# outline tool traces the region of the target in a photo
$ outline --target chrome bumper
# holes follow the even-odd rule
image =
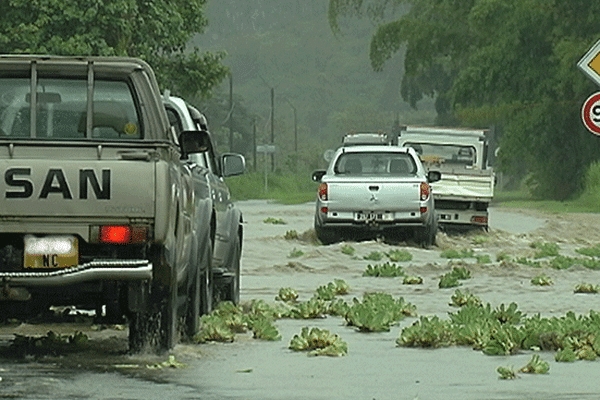
[[[152,278],[152,264],[147,260],[111,260],[109,261],[94,261],[74,267],[44,272],[0,272],[0,283],[15,286],[38,287],[58,286],[75,284],[97,280],[120,280],[135,281],[148,280]]]

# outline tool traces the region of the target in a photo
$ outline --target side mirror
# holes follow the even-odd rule
[[[187,130],[180,133],[179,140],[181,150],[184,156],[191,154],[199,153],[207,151],[211,146],[210,137],[208,132],[204,131],[199,131]]]
[[[221,162],[223,177],[235,176],[243,174],[245,170],[245,159],[242,155],[238,154],[230,153],[226,153],[221,156]]]
[[[316,170],[318,171],[314,171],[312,175],[312,180],[315,182],[320,182],[322,178],[326,173],[326,170]]]
[[[441,172],[439,171],[429,171],[427,174],[427,179],[429,183],[437,182],[437,181],[441,180]]]

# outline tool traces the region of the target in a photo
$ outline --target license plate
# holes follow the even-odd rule
[[[24,238],[24,267],[40,269],[47,268],[66,268],[78,265],[78,242],[76,237],[72,236],[55,236],[37,237],[29,235]]]
[[[381,213],[370,212],[366,213],[357,213],[356,216],[356,220],[361,221],[380,221],[391,220],[391,214],[387,213]]]

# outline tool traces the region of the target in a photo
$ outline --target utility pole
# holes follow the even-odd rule
[[[253,123],[253,146],[252,144],[253,151],[253,155],[254,171],[258,170],[257,169],[257,152],[256,145],[257,147],[256,140],[256,135],[257,131],[256,126],[256,118],[255,116]]]
[[[275,93],[274,88],[271,88],[271,92],[270,90],[271,96],[271,144],[273,145],[275,144],[274,123],[274,115]],[[271,153],[271,170],[275,172],[275,158],[274,153]]]
[[[297,124],[297,109],[287,98],[285,99],[293,111],[294,129],[294,149],[297,154],[298,151],[298,143]]]
[[[234,138],[233,131],[233,106],[234,108],[233,101],[233,80],[231,72],[229,75],[229,103],[230,107],[229,124],[229,148],[230,152],[233,152],[233,136]]]

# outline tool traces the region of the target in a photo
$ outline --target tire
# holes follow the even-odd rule
[[[201,307],[201,284],[202,274],[200,270],[196,270],[193,279],[189,288],[189,294],[186,307],[185,324],[185,332],[188,339],[192,339],[197,333],[199,328],[199,324]]]
[[[155,283],[150,286],[145,311],[128,313],[129,325],[129,348],[131,352],[138,352],[147,350],[160,353],[169,350],[175,346],[179,334],[177,325],[178,321],[177,304],[177,288],[175,283],[168,287],[163,284]],[[155,263],[166,263],[164,255],[164,249],[159,249],[152,258]],[[174,283],[174,277],[169,280]],[[174,274],[172,267],[169,271]]]
[[[200,279],[199,283],[200,295],[200,299],[199,309],[200,315],[206,315],[211,313],[213,308],[214,286],[212,272],[212,241],[208,243],[204,256],[203,263],[205,259],[207,264],[205,269],[200,271]]]
[[[420,245],[424,248],[428,248],[436,244],[436,239],[438,226],[437,225],[437,220],[434,213],[434,215],[426,226],[417,228],[415,229],[414,238],[415,242]]]
[[[166,294],[173,291],[167,291],[162,288],[153,288],[153,293],[151,293],[151,304],[149,304],[149,310],[145,312],[135,312],[129,314],[129,351],[132,353],[138,353],[144,351],[149,351],[160,353],[168,350],[174,347],[177,338],[176,319],[176,304],[172,296]]]
[[[319,241],[324,245],[328,245],[333,244],[340,241],[341,238],[337,230],[329,228],[323,228],[318,222],[317,218],[315,216],[315,221],[314,226],[316,235]]]
[[[232,302],[237,305],[240,301],[240,284],[241,250],[241,243],[239,235],[236,233],[232,249],[231,257],[228,264],[228,268],[231,275],[225,284],[224,299]]]
[[[132,313],[128,316],[129,322],[129,333],[128,337],[129,345],[129,353],[139,353],[143,351],[149,344],[147,339],[148,333],[148,329],[147,325],[148,319],[146,313],[136,312],[137,313]]]
[[[177,342],[178,336],[177,321],[178,323],[177,312],[177,303],[176,296],[177,292],[176,288],[171,287],[169,288],[164,288],[160,291],[165,291],[163,298],[159,302],[159,311],[161,322],[160,330],[156,333],[159,339],[159,345],[158,352],[166,351],[173,348]]]
[[[196,256],[194,262],[197,268],[194,272],[193,280],[189,286],[189,290],[188,299],[186,303],[185,326],[185,332],[188,339],[193,339],[198,332],[201,315],[209,314],[212,310],[212,299],[213,295],[212,286],[212,272],[211,268],[212,262],[212,242],[209,238],[207,243],[205,243],[204,248],[200,250],[196,250]],[[199,241],[195,245],[200,246]]]

